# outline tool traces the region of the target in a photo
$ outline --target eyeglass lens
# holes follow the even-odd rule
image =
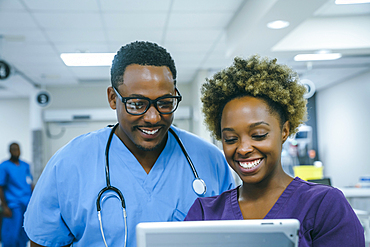
[[[149,106],[150,102],[146,99],[142,99],[138,98],[140,99],[130,99],[126,101],[126,108],[129,113],[138,114],[145,112]],[[176,98],[172,98],[168,97],[170,98],[163,98],[159,100],[157,100],[153,102],[160,113],[170,113],[176,109],[178,103],[178,99]]]

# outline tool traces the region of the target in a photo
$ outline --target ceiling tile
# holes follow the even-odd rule
[[[137,11],[144,12],[149,11],[156,12],[160,11],[165,12],[169,11],[169,9],[171,4],[171,0],[134,0],[136,1],[128,0],[108,0],[110,1],[103,0],[99,0],[100,5],[102,10],[105,11],[115,12],[118,11],[126,11],[124,12]]]
[[[61,68],[65,66],[62,61],[59,61],[58,58],[46,58],[38,59],[34,58],[34,59],[29,58],[22,63],[18,62],[14,65],[16,69],[29,76],[33,76],[38,77],[44,74],[50,74],[49,71],[53,71],[52,75],[59,75],[63,74],[67,73],[70,74],[70,72],[64,70],[64,73],[63,72],[62,68],[59,73],[56,72],[56,68]]]
[[[25,29],[30,28],[34,29],[38,27],[37,25],[31,16],[26,12],[12,12],[8,11],[10,12],[1,12],[0,17],[0,28],[6,28],[4,29],[15,28],[20,28]]]
[[[76,29],[60,29],[56,30],[49,30],[45,31],[47,35],[50,39],[52,42],[62,44],[72,44],[77,43],[92,42],[96,43],[97,42],[104,42],[106,41],[105,34],[102,30],[96,30]]]
[[[139,29],[125,29],[123,32],[122,29],[110,30],[107,31],[108,39],[111,42],[115,42],[122,41],[121,45],[132,42],[132,41],[141,40],[149,41],[157,43],[161,41],[162,39],[163,33],[163,29],[161,28],[150,28],[146,29],[142,28],[137,28]]]
[[[36,28],[28,28],[21,27],[17,28],[1,28],[0,33],[0,35],[3,35],[4,39],[4,45],[7,44],[11,45],[12,44],[38,43],[42,43],[44,44],[48,42],[44,34],[40,29]]]
[[[120,13],[109,13],[111,14],[104,13],[102,14],[107,30],[112,30],[110,29],[116,30],[118,29],[123,30],[127,28],[129,29],[142,28],[164,28],[167,15],[167,12],[149,12],[145,13],[141,12],[124,12]]]
[[[212,44],[209,43],[211,42],[203,42],[195,41],[191,42],[179,41],[172,41],[166,40],[164,45],[165,47],[170,53],[179,51],[186,52],[202,52],[207,51],[211,48]]]
[[[168,42],[175,42],[179,41],[184,42],[209,42],[213,43],[219,36],[222,32],[222,29],[218,29],[212,28],[208,29],[204,28],[205,29],[193,28],[188,28],[184,29],[178,28],[177,29],[171,28],[172,29],[168,29],[166,33],[166,37],[165,41]]]
[[[192,11],[197,12],[202,11],[206,12],[215,11],[234,11],[238,9],[243,2],[243,0],[227,0],[229,1],[221,0],[185,0],[187,1],[181,0],[173,0],[173,5],[172,10],[175,11]]]
[[[70,70],[75,74],[78,79],[108,79],[109,81],[110,77],[110,67],[108,66],[104,66],[98,67],[69,67]]]
[[[220,12],[200,13],[196,12],[188,13],[177,12],[173,12],[170,16],[168,26],[170,28],[198,28],[196,29],[203,28],[213,28],[220,29],[225,28],[233,16],[233,12]]]
[[[56,55],[56,51],[50,47],[51,46],[45,44],[41,45],[37,44],[33,44],[18,42],[19,43],[14,43],[3,45],[3,48],[2,57],[10,62],[15,61],[21,61],[25,59],[26,58],[30,58],[42,56],[54,56]],[[16,50],[18,52],[13,52]]]
[[[271,49],[274,51],[291,51],[298,50],[296,51],[327,49],[347,49],[370,48],[370,16],[357,16],[355,17],[340,17],[326,18],[324,17],[308,19],[286,36]]]
[[[100,14],[96,12],[97,13],[88,13],[78,12],[74,13],[70,12],[66,13],[42,13],[38,12],[33,15],[40,25],[40,26],[46,29],[60,28],[61,29],[76,29],[80,28],[89,29],[101,29],[103,26],[101,20]]]
[[[171,52],[171,56],[172,56],[176,63],[200,63],[205,57],[207,53],[206,51],[200,52],[189,52],[177,51],[173,51],[175,52]]]
[[[212,54],[208,56],[206,60],[201,65],[202,68],[205,69],[210,68],[208,69],[215,70],[220,70],[232,65],[233,59],[233,58],[227,58],[225,52],[213,52]]]
[[[19,1],[15,0],[1,0],[0,3],[0,13],[2,12],[6,12],[10,10],[24,10],[24,8],[22,4]]]
[[[40,0],[22,0],[27,6],[30,10],[37,11],[41,10],[48,11],[52,10],[61,11],[97,11],[99,10],[98,6],[97,1],[87,0],[64,0],[60,1]]]
[[[316,11],[319,7],[306,10],[307,1],[281,0],[250,1],[242,0],[75,0],[51,1],[47,0],[0,0],[0,56],[39,84],[48,85],[80,85],[81,81],[89,83],[101,81],[109,82],[109,68],[66,67],[58,55],[63,52],[116,52],[121,46],[136,40],[148,40],[159,44],[167,49],[173,57],[178,71],[178,83],[191,82],[199,69],[217,71],[231,64],[233,58],[225,58],[226,50],[236,49],[234,54],[245,56],[252,52],[260,51],[261,55],[271,55],[299,71],[302,76],[310,75],[317,84],[335,83],[348,76],[354,76],[370,66],[370,58],[365,56],[370,53],[370,9],[369,5],[335,5],[333,0],[320,0],[310,1],[310,6],[327,5]],[[284,41],[284,37],[298,25],[290,25],[291,29],[267,31],[265,21],[282,15],[294,20],[302,13],[300,9],[304,9],[309,21],[317,19],[316,25],[299,27],[288,35],[299,33],[284,46],[288,50],[270,51],[272,46]],[[347,49],[340,49],[344,56],[337,61],[313,63],[312,71],[307,72],[306,63],[297,63],[292,59],[299,49],[315,49],[322,46],[336,50],[340,45]],[[243,44],[235,49],[226,40],[226,33],[232,20],[236,22],[235,34],[236,44]],[[249,8],[245,4],[254,2],[262,9]],[[246,21],[239,15],[253,18]],[[253,24],[255,13],[259,21]],[[262,3],[274,3],[269,7]],[[18,76],[14,76],[18,80],[23,79]],[[302,17],[300,23],[307,17]],[[248,37],[260,37],[256,39]]]
[[[59,43],[55,43],[54,45],[59,53],[59,54],[64,53],[85,52],[100,52],[104,53],[107,52],[111,52],[111,51],[106,43],[107,42],[93,42],[89,40],[90,41],[82,42],[73,42]]]

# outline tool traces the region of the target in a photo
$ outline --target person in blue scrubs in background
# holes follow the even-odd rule
[[[105,150],[112,129],[108,127],[77,137],[62,148],[52,157],[46,166],[38,182],[25,215],[24,227],[31,241],[31,246],[110,246],[136,246],[135,226],[140,222],[165,221],[182,221],[190,207],[198,196],[193,189],[194,174],[180,146],[173,133],[169,133],[170,128],[178,135],[191,159],[200,178],[204,180],[207,189],[203,196],[217,195],[235,186],[233,177],[221,151],[215,146],[190,133],[172,126],[175,111],[181,98],[180,93],[176,87],[176,70],[174,61],[166,49],[150,42],[136,41],[122,47],[116,54],[111,69],[111,85],[107,90],[109,105],[117,113],[118,125],[114,130],[109,149],[109,162],[110,184],[122,192],[125,200],[127,216],[126,228],[120,200],[116,192],[109,190],[103,193],[101,200],[97,202],[99,192],[107,185],[105,168],[106,164]],[[97,212],[97,206],[101,206],[101,226]]]
[[[20,150],[19,144],[13,142],[9,147],[9,151],[11,156],[10,159],[5,161],[0,164],[0,197],[3,217],[2,224],[1,233],[2,247],[25,247],[28,241],[28,238],[22,226],[23,222],[23,216],[32,193],[32,178],[29,164],[19,159],[21,153]]]

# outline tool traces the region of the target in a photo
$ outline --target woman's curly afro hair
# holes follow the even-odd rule
[[[295,134],[299,125],[303,123],[306,119],[307,110],[306,106],[307,100],[303,97],[306,91],[306,87],[299,83],[299,79],[297,73],[285,65],[277,64],[277,59],[260,58],[257,54],[246,59],[235,57],[233,65],[213,75],[213,78],[206,80],[201,89],[202,95],[201,99],[203,103],[202,110],[205,116],[205,122],[214,137],[219,140],[221,139],[221,116],[225,105],[233,99],[245,96],[251,96],[263,99],[269,107],[270,112],[279,116],[281,127],[288,120],[290,124],[290,135]]]

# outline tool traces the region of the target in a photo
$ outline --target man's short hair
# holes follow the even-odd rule
[[[112,86],[116,88],[123,83],[123,77],[126,67],[132,64],[136,64],[146,66],[165,66],[169,68],[172,74],[174,81],[175,86],[177,73],[174,61],[169,53],[166,49],[154,43],[143,41],[136,41],[123,46],[122,46],[115,56],[112,63],[111,72],[111,82]]]
[[[16,142],[14,142],[10,144],[9,147],[9,152],[11,150],[12,146],[18,146],[19,148],[19,144]]]

